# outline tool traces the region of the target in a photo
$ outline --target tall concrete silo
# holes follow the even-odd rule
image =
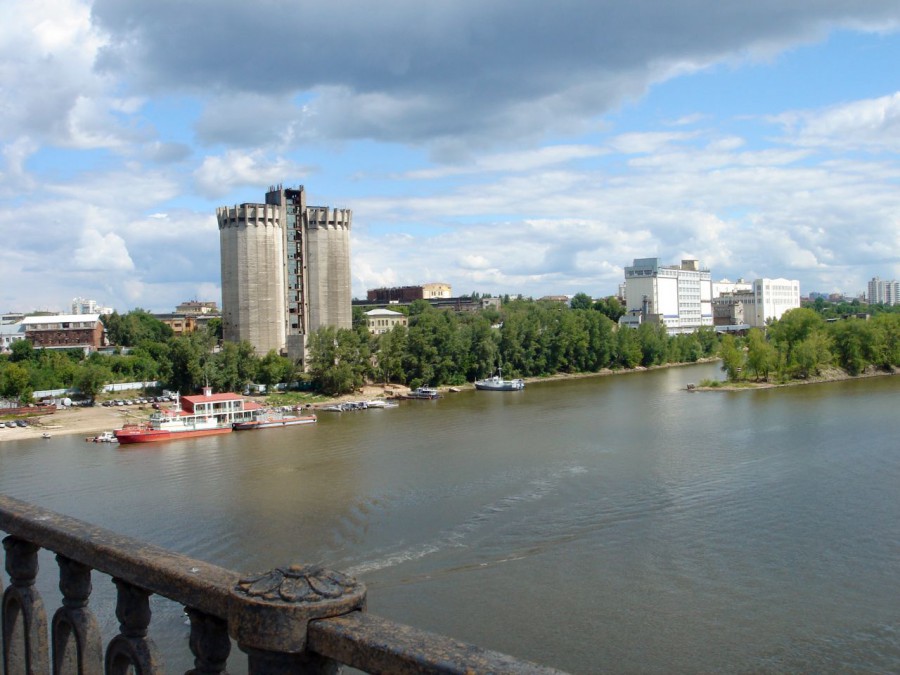
[[[217,209],[221,244],[223,338],[229,341],[249,340],[261,355],[273,349],[305,363],[307,340],[310,333],[324,326],[350,329],[352,325],[350,255],[351,210],[325,207],[307,207],[304,187],[284,188],[279,185],[270,187],[263,204],[245,204]]]
[[[327,207],[308,207],[306,211],[306,226],[308,259],[316,263],[308,265],[308,280],[309,326],[311,331],[323,326],[331,326],[348,329],[352,327],[350,255],[350,233],[352,214],[350,209],[331,209]]]
[[[223,338],[227,341],[249,341],[261,356],[272,350],[281,353],[285,348],[286,340],[284,227],[281,208],[267,204],[243,204],[239,206],[217,208],[221,253]]]

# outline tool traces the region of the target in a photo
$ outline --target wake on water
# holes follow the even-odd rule
[[[342,568],[350,576],[361,576],[421,559],[450,549],[467,547],[477,535],[487,530],[503,517],[508,515],[516,509],[537,502],[559,491],[564,480],[572,476],[587,473],[587,469],[582,466],[564,466],[553,472],[531,479],[522,491],[504,497],[483,506],[464,521],[453,527],[442,531],[432,540],[395,551],[386,551],[382,556]],[[523,556],[507,556],[495,562],[506,562]]]

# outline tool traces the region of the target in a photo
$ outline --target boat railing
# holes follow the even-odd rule
[[[552,669],[367,614],[365,585],[350,577],[315,566],[288,566],[247,576],[127,537],[0,494],[0,531],[8,534],[3,541],[8,585],[2,589],[2,674],[57,675],[68,673],[83,675],[123,675],[129,672],[150,675],[164,672],[163,660],[148,632],[151,619],[150,598],[154,593],[183,605],[190,622],[189,648],[194,659],[193,675],[225,673],[233,641],[245,655],[249,674],[336,673],[341,664],[372,673],[555,673]],[[117,589],[116,615],[120,631],[103,645],[98,620],[89,606],[93,571],[111,577]],[[39,549],[55,552],[58,565],[61,603],[49,622],[37,584]]]

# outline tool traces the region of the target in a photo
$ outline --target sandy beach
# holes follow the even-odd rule
[[[51,435],[78,434],[90,437],[102,432],[121,428],[127,414],[149,415],[150,410],[137,410],[138,406],[110,408],[112,407],[95,406],[62,409],[50,414],[37,417],[25,418],[30,426],[23,428],[0,428],[0,442],[7,441],[40,438],[46,432]]]

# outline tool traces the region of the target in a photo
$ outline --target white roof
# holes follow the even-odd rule
[[[45,324],[65,323],[88,322],[95,323],[99,321],[100,313],[93,313],[91,314],[65,314],[53,315],[33,316],[25,317],[22,322],[24,325]]]
[[[399,312],[394,311],[385,309],[374,309],[365,313],[366,316],[375,317],[379,316],[386,317],[397,316],[395,317],[406,316]]]

